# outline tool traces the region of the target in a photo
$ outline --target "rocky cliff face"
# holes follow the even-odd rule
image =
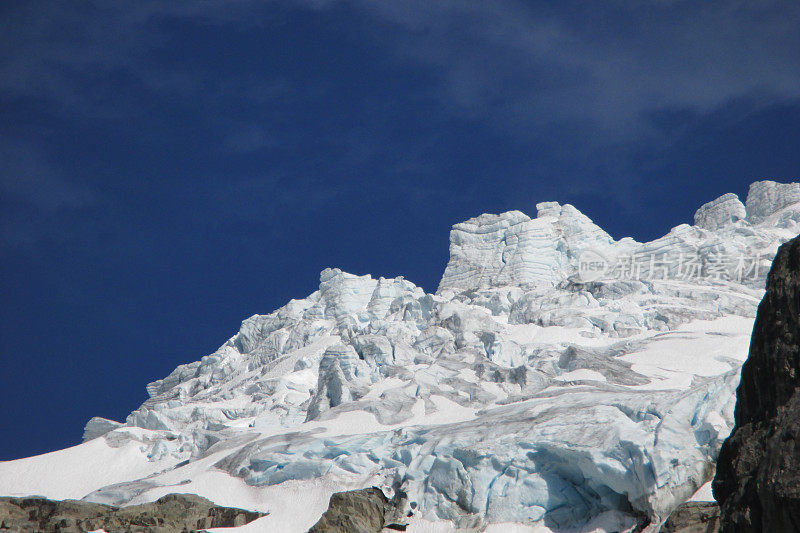
[[[722,447],[713,486],[714,494],[722,509],[722,532],[800,531],[800,238],[796,238],[780,247],[768,276],[765,296],[759,306],[747,361],[743,364],[735,411],[735,428]]]

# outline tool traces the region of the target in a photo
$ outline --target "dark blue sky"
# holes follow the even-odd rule
[[[26,456],[78,444],[85,421],[95,415],[121,420],[145,399],[145,383],[165,376],[176,366],[215,351],[250,314],[268,312],[317,288],[319,270],[332,265],[354,273],[405,277],[433,292],[446,262],[450,225],[481,213],[519,209],[533,215],[536,202],[550,200],[573,203],[616,237],[655,238],[690,218],[698,205],[728,191],[745,196],[748,183],[762,178],[797,179],[800,164],[800,3],[785,1],[644,1],[572,2],[373,0],[23,2],[0,3],[0,429],[0,460]]]

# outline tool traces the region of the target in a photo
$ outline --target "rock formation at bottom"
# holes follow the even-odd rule
[[[363,489],[336,493],[331,496],[328,508],[319,521],[310,529],[308,533],[379,533],[385,529],[405,531],[406,527],[402,515],[401,494],[389,500],[378,487],[371,487]]]
[[[779,532],[800,531],[800,237],[781,246],[775,258],[767,280],[766,293],[759,306],[751,340],[749,356],[742,368],[734,416],[735,427],[721,449],[713,486],[714,495],[721,507],[721,529],[722,533],[739,532]]]
[[[661,528],[659,533],[717,533],[719,530],[719,508],[717,504],[713,502],[686,502],[675,509]]]
[[[265,515],[263,513],[217,506],[207,499],[191,494],[169,494],[151,503],[120,508],[112,506],[75,500],[56,501],[37,497],[15,498],[0,498],[0,531],[79,533],[101,529],[111,532],[159,533],[188,532],[215,527],[234,527],[244,525]]]

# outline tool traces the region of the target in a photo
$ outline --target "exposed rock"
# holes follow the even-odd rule
[[[719,518],[720,510],[718,505],[713,502],[687,502],[674,510],[660,530],[661,533],[717,533],[719,530]]]
[[[308,533],[379,533],[385,528],[405,531],[405,526],[401,524],[391,523],[391,518],[397,514],[394,500],[389,500],[380,489],[373,487],[363,489],[336,493],[331,496],[328,509],[317,523],[310,529]]]
[[[721,507],[721,530],[725,532],[800,531],[800,238],[796,238],[780,247],[769,273],[765,295],[759,306],[751,340],[749,356],[742,368],[734,416],[735,426],[722,448],[713,485],[714,495]]]
[[[266,515],[262,513],[233,508],[216,506],[211,501],[192,494],[169,494],[152,503],[120,508],[112,506],[75,500],[56,501],[38,497],[16,498],[0,498],[0,529],[18,532],[44,532],[79,533],[101,529],[111,532],[126,531],[145,533],[163,533],[185,531],[195,531],[215,527],[238,527]]]

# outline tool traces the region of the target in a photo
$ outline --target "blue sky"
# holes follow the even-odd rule
[[[0,8],[0,329],[2,356],[0,425],[13,437],[0,441],[0,460],[32,455],[79,443],[83,425],[94,414],[120,420],[145,399],[145,384],[218,348],[250,314],[267,312],[315,290],[321,269],[332,265],[354,273],[405,277],[433,292],[446,264],[449,226],[481,213],[519,209],[533,215],[537,201],[571,202],[616,237],[655,238],[690,218],[699,205],[729,191],[745,196],[749,182],[770,177],[789,182],[800,175],[800,3],[783,1],[610,0],[606,2],[460,1],[453,0],[117,1],[97,2],[3,2]]]

